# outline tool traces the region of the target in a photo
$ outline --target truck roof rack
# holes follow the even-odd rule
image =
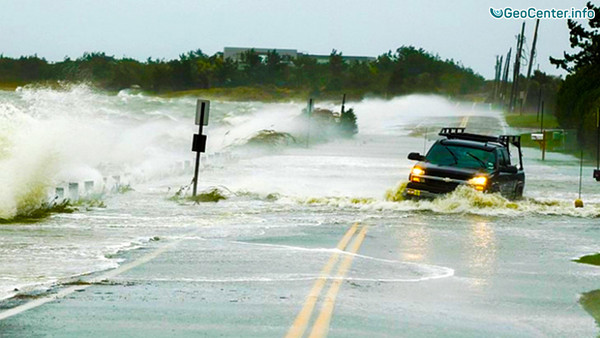
[[[446,128],[442,128],[439,134],[440,136],[444,136],[450,139],[460,139],[476,141],[485,142],[494,142],[502,144],[506,146],[510,144],[520,148],[520,143],[521,135],[507,135],[493,136],[483,135],[477,134],[465,133],[465,128],[452,128],[448,127]]]
[[[498,138],[500,142],[508,146],[510,144],[511,144],[519,148],[521,147],[521,136],[519,135],[500,135]]]
[[[510,154],[510,145],[514,146],[518,149],[520,166],[522,171],[523,166],[522,162],[521,141],[521,135],[505,135],[493,136],[465,133],[465,128],[460,127],[458,128],[449,127],[445,127],[441,129],[438,135],[443,136],[449,139],[458,139],[482,142],[493,142],[498,143],[506,147]]]
[[[501,143],[499,137],[483,135],[467,133],[464,132],[466,128],[442,128],[439,134],[440,136],[444,136],[450,139],[458,139],[474,141],[483,142],[492,142]]]

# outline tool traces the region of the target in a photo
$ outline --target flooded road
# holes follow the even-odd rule
[[[436,201],[387,201],[385,196],[407,178],[411,163],[405,155],[431,145],[440,127],[465,125],[470,132],[497,133],[509,132],[501,114],[482,104],[456,103],[434,96],[408,96],[387,101],[374,99],[350,104],[357,113],[359,132],[353,139],[333,138],[275,147],[251,148],[243,146],[258,130],[270,129],[302,136],[296,119],[305,103],[272,104],[212,102],[206,161],[200,176],[200,188],[218,187],[226,198],[216,203],[194,203],[172,197],[179,188],[188,184],[193,173],[184,164],[192,158],[190,151],[195,99],[160,99],[124,92],[116,96],[97,93],[84,86],[65,90],[27,89],[14,93],[0,92],[0,114],[2,131],[0,213],[4,219],[32,208],[62,183],[92,179],[105,208],[89,207],[70,214],[56,214],[38,223],[0,223],[0,297],[4,299],[0,316],[15,305],[47,299],[60,290],[75,288],[70,293],[0,320],[0,332],[9,336],[187,335],[268,336],[330,335],[335,336],[544,336],[552,335],[597,336],[598,326],[578,298],[599,288],[600,268],[571,262],[574,258],[599,251],[600,186],[591,179],[592,167],[584,167],[583,209],[572,208],[577,194],[578,162],[567,155],[549,154],[545,163],[536,149],[525,149],[525,200],[514,203],[495,195],[484,195],[463,189]],[[104,177],[117,175],[130,182],[134,192],[101,194]],[[93,284],[65,285],[81,279]],[[334,103],[321,103],[322,107],[340,109]]]

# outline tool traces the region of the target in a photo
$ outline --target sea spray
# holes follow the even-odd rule
[[[14,92],[2,95],[0,101],[0,218],[7,219],[35,213],[51,199],[55,184],[62,182],[95,181],[99,187],[105,177],[130,172],[132,179],[145,180],[154,177],[161,177],[168,173],[173,163],[187,154],[188,140],[193,124],[185,125],[157,110],[155,101],[150,106],[154,109],[148,109],[148,104],[138,104],[133,107],[123,100],[123,96],[113,96],[97,92],[84,85],[66,85],[53,88],[34,86],[26,86]]]
[[[56,171],[57,159],[49,144],[43,144],[48,140],[39,133],[44,129],[40,124],[34,123],[18,129],[18,119],[9,120],[9,115],[1,115],[0,121],[9,136],[2,141],[2,148],[0,160],[0,219],[10,219],[16,216],[25,216],[34,212],[47,200],[49,188],[53,186],[52,172]],[[42,143],[41,147],[38,142]]]

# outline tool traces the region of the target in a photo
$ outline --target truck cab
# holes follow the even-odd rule
[[[525,183],[525,176],[523,168],[520,136],[514,135],[507,135],[493,136],[465,133],[465,128],[442,128],[439,135],[444,137],[433,144],[426,155],[410,152],[408,159],[418,161],[413,167],[409,175],[409,182],[403,194],[408,198],[434,198],[440,195],[453,191],[460,185],[468,185],[479,191],[498,193],[510,199],[517,199],[522,197]],[[511,163],[511,145],[518,154],[518,166]]]

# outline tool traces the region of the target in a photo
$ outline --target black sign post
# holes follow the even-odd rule
[[[311,117],[313,106],[313,99],[311,98],[310,97],[309,102],[307,108],[307,127],[306,144],[306,148],[310,147],[309,146],[310,133]]]
[[[195,123],[199,126],[199,130],[198,134],[193,135],[192,151],[196,152],[196,156],[194,176],[193,181],[193,196],[196,196],[197,190],[198,174],[200,162],[200,154],[206,150],[206,146],[207,136],[202,134],[203,130],[203,126],[208,124],[209,111],[210,101],[206,100],[202,100],[198,99],[197,102]]]

